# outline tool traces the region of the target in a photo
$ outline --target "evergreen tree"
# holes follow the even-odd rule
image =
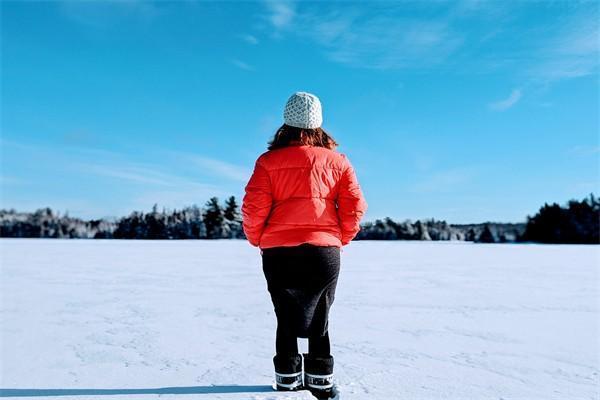
[[[224,216],[225,219],[224,224],[224,237],[229,238],[245,238],[243,231],[242,224],[242,217],[240,211],[239,211],[237,202],[234,196],[232,196],[227,199],[225,203]]]
[[[592,193],[589,198],[582,201],[572,200],[568,202],[567,207],[562,207],[554,202],[552,205],[545,204],[534,217],[528,217],[526,229],[524,234],[521,240],[548,243],[598,244],[600,244],[600,202]]]
[[[206,237],[209,239],[217,239],[223,237],[224,224],[224,220],[223,211],[218,201],[218,197],[212,197],[205,205],[206,209],[203,215],[203,221],[206,228]]]
[[[146,214],[145,220],[146,232],[144,239],[168,239],[167,230],[166,218],[165,211],[161,213],[158,212],[158,205],[155,203],[150,214]]]
[[[191,238],[206,238],[207,235],[206,226],[204,223],[202,215],[202,210],[198,206],[194,205],[186,211],[189,216],[189,221],[191,234]]]
[[[241,215],[238,209],[238,205],[235,196],[231,196],[226,200],[225,204],[225,208],[223,214],[224,218],[229,221],[241,221]]]
[[[490,228],[489,224],[485,224],[484,228],[482,232],[477,240],[477,242],[486,243],[492,243],[496,242],[495,238]]]
[[[467,232],[465,240],[475,242],[476,240],[476,234],[474,229],[473,228],[469,228],[469,229]]]

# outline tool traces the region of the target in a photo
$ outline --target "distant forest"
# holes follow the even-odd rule
[[[150,212],[134,212],[115,221],[103,220],[84,220],[57,213],[49,208],[43,208],[33,212],[18,212],[14,210],[0,210],[0,237],[27,238],[73,238],[120,239],[245,239],[238,202],[232,195],[222,205],[217,197],[212,197],[202,208],[195,205],[174,211],[161,210],[155,205]],[[600,244],[600,200],[591,195],[581,201],[570,200],[565,207],[554,203],[550,205],[546,204],[532,217],[528,215],[524,223],[505,223],[487,222],[476,224],[452,224],[434,219],[398,222],[388,218],[363,223],[355,240],[426,240],[443,241],[452,240],[490,243],[521,242],[588,244]]]

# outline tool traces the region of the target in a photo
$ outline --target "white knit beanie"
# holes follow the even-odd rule
[[[300,128],[313,129],[320,127],[322,123],[322,108],[320,100],[315,95],[305,92],[296,92],[287,101],[284,112],[284,123],[287,125]]]

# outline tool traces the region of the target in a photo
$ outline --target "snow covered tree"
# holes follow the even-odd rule
[[[468,241],[475,242],[477,238],[475,230],[471,227],[472,228],[469,228],[466,234],[466,239],[464,240]]]
[[[428,227],[419,220],[418,220],[415,225],[416,230],[417,232],[417,236],[418,240],[423,240],[428,241],[432,240],[429,234]]]
[[[224,218],[225,218],[224,225],[224,237],[229,238],[242,238],[244,237],[242,225],[242,217],[235,196],[231,196],[225,201]]]

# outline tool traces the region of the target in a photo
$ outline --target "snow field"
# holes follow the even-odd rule
[[[142,399],[190,395],[208,399],[311,399],[309,392],[287,393],[272,392],[275,318],[262,271],[259,250],[240,240],[190,241],[156,241],[1,239],[1,352],[0,378],[1,396],[30,396],[66,399]],[[465,242],[384,242],[356,241],[343,249],[341,274],[330,319],[330,333],[335,361],[335,378],[344,399],[597,399],[599,388],[599,296],[600,246],[556,246],[521,244],[476,244]],[[301,349],[307,350],[305,340],[300,340]]]

